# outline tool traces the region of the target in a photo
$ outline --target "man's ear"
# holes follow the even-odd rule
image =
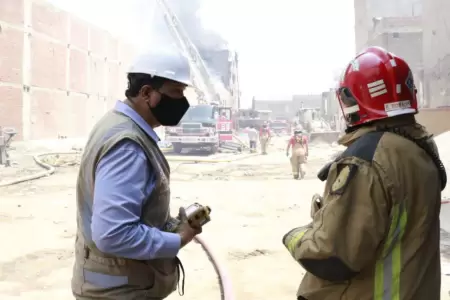
[[[153,89],[151,89],[151,91],[149,95],[145,100],[151,108],[155,108],[159,103],[161,99],[161,94],[155,90]]]
[[[153,90],[151,86],[149,85],[145,85],[141,87],[140,91],[140,95],[143,99],[147,101],[150,100],[151,95]]]

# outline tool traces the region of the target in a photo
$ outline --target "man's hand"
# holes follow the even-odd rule
[[[179,218],[181,222],[176,232],[180,235],[181,239],[181,247],[183,247],[193,240],[194,237],[202,232],[202,228],[194,226],[194,227],[189,224],[185,209],[181,206],[179,210],[179,214],[178,218]]]

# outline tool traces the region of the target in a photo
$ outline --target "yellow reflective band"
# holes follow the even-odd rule
[[[304,231],[296,233],[295,233],[289,241],[287,247],[289,251],[292,255],[295,253],[295,250],[299,242],[306,232],[308,230],[304,230]]]
[[[383,248],[383,251],[376,264],[374,288],[374,300],[400,300],[401,253],[401,240],[402,240],[407,222],[407,213],[403,205],[404,204],[396,204],[392,210],[392,217],[387,240]]]

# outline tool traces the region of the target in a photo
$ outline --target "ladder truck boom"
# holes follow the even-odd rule
[[[169,29],[178,45],[187,57],[193,73],[192,80],[195,86],[200,92],[199,103],[217,103],[222,104],[216,92],[213,84],[210,79],[211,77],[202,58],[201,57],[196,47],[190,39],[187,34],[177,16],[172,10],[166,0],[156,0],[163,11],[164,15],[164,19],[169,28]]]

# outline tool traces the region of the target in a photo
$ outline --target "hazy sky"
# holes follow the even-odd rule
[[[244,102],[249,101],[254,94],[258,97],[307,93],[320,93],[333,85],[332,79],[337,69],[344,67],[354,54],[354,19],[353,0],[316,0],[312,1],[300,0],[204,0],[200,15],[205,27],[215,30],[225,37],[240,54],[240,74]],[[134,42],[138,41],[141,48],[149,47],[143,41],[150,41],[152,16],[155,11],[155,0],[51,0],[57,5]]]

